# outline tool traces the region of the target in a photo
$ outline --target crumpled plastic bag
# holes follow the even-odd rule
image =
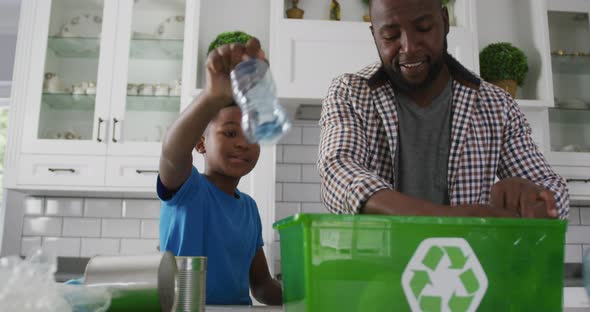
[[[34,251],[24,260],[17,256],[11,256],[0,259],[0,306],[3,311],[42,312],[61,311],[84,312],[102,312],[107,310],[111,302],[111,294],[105,289],[61,284],[54,282],[54,276],[57,266],[57,259],[54,254],[38,249]]]

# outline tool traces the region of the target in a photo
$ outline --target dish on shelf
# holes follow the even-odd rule
[[[96,38],[100,37],[101,33],[102,23],[102,17],[90,14],[83,14],[78,16],[73,17],[70,21],[62,26],[57,36],[64,37],[75,37]]]
[[[185,17],[181,15],[176,15],[178,16],[173,16],[169,17],[159,24],[156,30],[155,34],[156,38],[161,39],[183,39],[184,35]]]

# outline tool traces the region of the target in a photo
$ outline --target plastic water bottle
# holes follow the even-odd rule
[[[276,88],[268,64],[261,60],[253,58],[240,62],[230,74],[234,99],[241,109],[242,113],[242,127],[246,136],[251,143],[272,144],[276,143],[291,127],[291,123],[285,111],[278,101],[276,92]]]

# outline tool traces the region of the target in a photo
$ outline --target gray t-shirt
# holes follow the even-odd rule
[[[439,204],[449,204],[449,197],[447,179],[448,161],[450,146],[451,113],[452,93],[452,84],[451,79],[444,90],[433,102],[429,107],[420,107],[407,97],[401,94],[396,94],[398,100],[399,132],[398,161],[396,165],[397,190],[407,195]]]

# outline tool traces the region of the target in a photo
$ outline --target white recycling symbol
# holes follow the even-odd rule
[[[475,312],[487,290],[488,282],[486,275],[475,253],[467,241],[462,238],[430,238],[423,241],[419,246],[406,267],[402,276],[402,286],[412,312]]]

